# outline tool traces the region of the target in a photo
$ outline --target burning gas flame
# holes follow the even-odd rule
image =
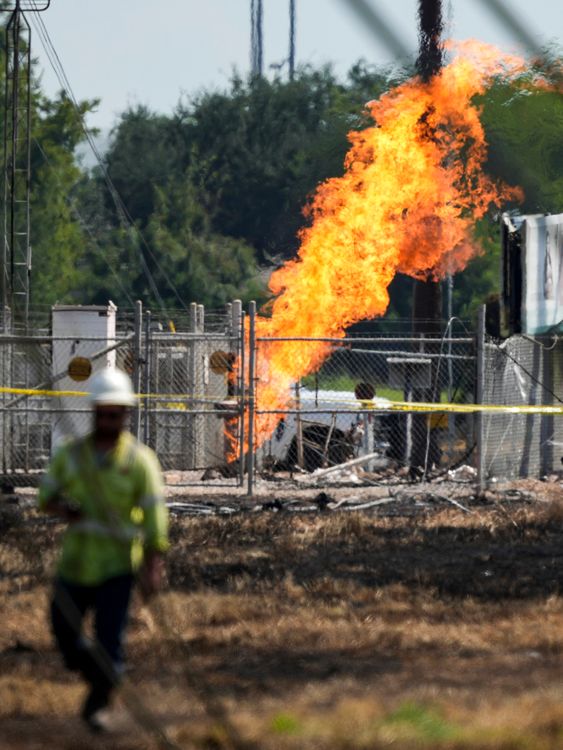
[[[520,189],[494,183],[482,170],[488,149],[474,97],[485,92],[496,76],[514,77],[523,71],[524,61],[476,41],[457,46],[457,56],[426,84],[418,78],[411,79],[366,105],[375,124],[360,132],[349,133],[351,146],[345,159],[345,175],[328,180],[319,186],[308,209],[312,224],[301,231],[298,258],[285,264],[271,276],[270,288],[274,296],[270,317],[257,318],[257,337],[294,337],[341,338],[352,323],[382,315],[389,304],[388,286],[398,271],[416,278],[435,278],[461,270],[479,250],[472,237],[473,224],[491,207],[522,196]],[[257,357],[257,409],[272,412],[257,416],[257,443],[270,436],[280,416],[274,413],[286,409],[291,398],[291,386],[301,378],[317,370],[331,350],[330,343],[259,342]]]

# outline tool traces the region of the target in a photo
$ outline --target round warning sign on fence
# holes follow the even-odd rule
[[[362,401],[371,401],[375,396],[375,389],[371,383],[361,382],[356,384],[354,391],[355,399]]]
[[[216,374],[224,374],[231,371],[235,360],[235,355],[221,350],[217,350],[211,354],[209,361],[210,369]]]
[[[77,356],[71,360],[68,366],[68,374],[70,378],[77,382],[81,382],[87,380],[90,376],[92,372],[92,364],[89,358]]]

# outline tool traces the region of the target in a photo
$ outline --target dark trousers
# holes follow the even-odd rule
[[[53,632],[58,646],[63,656],[67,668],[81,672],[85,679],[96,689],[109,692],[118,682],[123,669],[123,640],[133,580],[132,575],[121,575],[110,579],[97,586],[84,586],[70,583],[60,578],[56,580],[51,608],[51,616]],[[84,617],[88,610],[94,610],[95,643],[91,643],[83,636],[82,627]]]

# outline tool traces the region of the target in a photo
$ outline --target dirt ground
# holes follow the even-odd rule
[[[192,516],[176,512],[172,521],[167,590],[148,608],[135,600],[128,642],[130,670],[111,717],[112,733],[100,739],[89,734],[76,717],[85,690],[75,676],[63,671],[52,643],[46,617],[50,580],[62,527],[41,517],[23,499],[17,506],[5,503],[0,513],[0,749],[60,749],[236,748],[229,733],[233,726],[242,747],[269,750],[364,750],[380,748],[459,750],[558,750],[563,747],[563,510],[561,484],[552,483],[524,482],[477,497],[474,488],[350,487],[293,489],[262,486],[257,501],[244,503],[245,512]],[[212,493],[173,491],[177,503],[209,503]],[[358,511],[345,504],[347,497],[360,504],[391,497],[394,501]],[[236,506],[237,494],[222,491],[214,502]],[[448,498],[461,502],[465,510],[450,505]]]

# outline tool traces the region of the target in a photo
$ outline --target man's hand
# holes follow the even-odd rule
[[[146,556],[140,570],[138,577],[140,589],[143,599],[146,601],[158,592],[162,585],[164,577],[165,569],[164,560],[162,554],[154,551],[146,552]]]
[[[82,518],[82,513],[78,505],[59,495],[57,495],[48,503],[45,509],[48,513],[59,517],[70,524],[74,523]]]

